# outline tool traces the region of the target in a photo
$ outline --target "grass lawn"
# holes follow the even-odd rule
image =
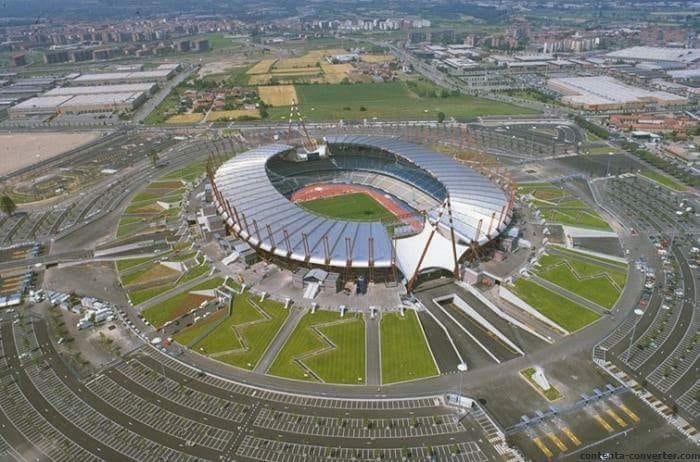
[[[296,85],[296,92],[299,98],[301,110],[305,118],[310,121],[370,119],[374,117],[381,119],[436,119],[438,112],[443,112],[447,117],[472,118],[483,115],[530,114],[538,113],[532,110],[505,103],[464,95],[441,97],[421,97],[410,91],[405,82],[389,82],[378,84],[374,83],[311,85]],[[290,111],[285,107],[277,107],[268,110],[272,121],[287,120]]]
[[[577,227],[607,230],[611,229],[608,223],[592,210],[576,209],[566,209],[540,208],[541,213],[547,222],[555,223]]]
[[[191,294],[190,292],[195,291],[214,289],[223,283],[223,278],[214,278],[197,285],[184,292],[179,293],[162,302],[148,308],[141,312],[144,318],[155,327],[159,327],[167,322],[177,318],[199,305],[209,297]]]
[[[590,155],[605,155],[611,153],[617,153],[618,149],[615,148],[610,146],[598,146],[596,147],[584,148],[585,153],[589,154]]]
[[[515,283],[512,289],[515,294],[535,309],[569,332],[573,332],[584,327],[597,320],[600,316],[596,313],[575,303],[574,302],[547,289],[532,281],[520,278]]]
[[[530,194],[534,197],[533,203],[540,211],[543,218],[549,223],[554,223],[579,227],[606,230],[611,229],[608,223],[600,217],[594,209],[586,203],[571,195],[567,190],[550,183],[527,183],[518,188],[520,195]]]
[[[280,303],[270,300],[259,302],[257,297],[245,293],[234,298],[231,315],[206,337],[191,347],[197,352],[208,355],[214,359],[245,369],[252,370],[260,359],[288,316],[288,312]]]
[[[314,380],[314,375],[324,382],[350,384],[360,384],[365,382],[365,324],[362,316],[348,314],[341,318],[339,312],[319,311],[305,314],[275,359],[268,372],[273,375],[302,380]],[[310,369],[310,373],[305,368]]]
[[[174,281],[182,274],[178,271],[156,263],[148,265],[144,268],[120,276],[123,286],[142,284],[159,281],[163,282],[162,279],[169,279]]]
[[[550,387],[546,390],[539,386],[532,377],[535,372],[535,368],[526,368],[528,369],[521,370],[520,373],[523,377],[526,380],[539,392],[549,401],[554,401],[562,397],[561,393],[554,387],[549,383]]]
[[[551,244],[556,248],[557,252],[559,252],[575,258],[579,258],[584,257],[588,259],[593,260],[615,266],[619,268],[622,271],[627,272],[627,264],[623,262],[602,257],[596,255],[592,255],[576,251],[569,248],[558,245]]]
[[[641,175],[647,178],[671,189],[677,191],[685,191],[686,187],[672,178],[668,176],[658,172],[654,170],[642,170]]]
[[[141,258],[135,258],[120,260],[116,261],[116,268],[118,272],[122,272],[130,268],[152,260],[152,257],[145,257]]]
[[[178,284],[183,284],[188,281],[199,277],[211,271],[211,266],[208,264],[203,264],[189,270],[178,280]]]
[[[209,329],[226,316],[228,312],[226,309],[220,309],[204,318],[180,331],[173,336],[174,340],[183,345],[188,347]]]
[[[172,288],[172,285],[168,284],[163,284],[165,285],[161,285],[144,289],[133,291],[128,292],[128,296],[134,306],[144,302],[149,299],[154,297]]]
[[[387,313],[382,315],[380,326],[382,383],[386,384],[391,383],[417,379],[437,375],[439,372],[434,361],[418,318],[414,310],[406,309],[404,318],[398,313]]]
[[[298,205],[314,213],[328,217],[348,220],[363,221],[379,221],[384,218],[391,218],[393,215],[374,199],[368,195],[363,193],[354,193],[346,195],[312,200],[308,201],[298,202]]]
[[[199,160],[200,161],[195,161],[188,165],[180,169],[171,172],[162,177],[164,179],[181,179],[187,182],[191,182],[204,174],[206,170],[206,165],[205,161]]]
[[[586,299],[609,309],[613,307],[619,296],[626,279],[626,272],[611,270],[586,262],[572,258],[567,258],[556,255],[544,255],[539,260],[540,266],[534,272],[544,279]]]

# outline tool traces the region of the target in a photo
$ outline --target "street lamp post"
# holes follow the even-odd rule
[[[626,357],[625,361],[628,362],[630,358],[632,345],[633,345],[636,328],[638,322],[638,318],[634,323],[632,331],[629,345],[627,350]],[[637,308],[633,311],[633,314],[639,317],[640,317],[645,313],[641,309]]]
[[[467,370],[467,366],[465,362],[460,362],[457,366],[460,376],[460,382],[458,394],[458,401],[459,399],[458,405],[461,405],[462,389],[463,379],[463,375]]]

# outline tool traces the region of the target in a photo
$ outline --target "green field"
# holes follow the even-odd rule
[[[381,83],[296,85],[296,92],[299,98],[302,115],[309,121],[346,120],[356,120],[377,118],[382,119],[435,119],[440,111],[447,116],[463,119],[489,115],[502,115],[533,114],[537,111],[496,101],[464,95],[434,96],[420,96],[410,90],[405,82],[389,82]],[[285,107],[269,108],[270,119],[274,121],[287,120],[289,116],[289,109]]]
[[[403,317],[398,313],[389,313],[383,314],[380,322],[381,364],[382,383],[387,384],[433,376],[439,373],[416,313],[410,309],[406,309]]]
[[[518,190],[521,195],[532,194],[532,202],[540,211],[546,222],[573,226],[577,227],[607,230],[611,229],[608,223],[589,205],[573,196],[565,189],[550,183],[527,183],[520,186]]]
[[[588,300],[608,309],[612,308],[619,297],[626,282],[627,275],[626,271],[611,269],[572,257],[551,254],[540,257],[538,266],[533,272],[542,278]]]
[[[314,213],[332,218],[357,221],[379,221],[383,219],[392,217],[393,215],[374,199],[368,195],[363,193],[353,193],[345,195],[299,202],[297,204]]]
[[[224,309],[221,309],[213,313],[200,320],[192,325],[185,328],[173,336],[174,340],[184,346],[188,347],[209,329],[213,327],[218,322],[224,318],[227,314],[228,310]]]
[[[514,286],[510,288],[518,297],[560,326],[570,332],[580,329],[597,320],[600,316],[596,313],[581,306],[568,299],[549,290],[530,280],[521,278],[515,281]]]
[[[213,330],[210,334],[192,346],[193,350],[217,360],[245,369],[252,370],[260,359],[288,316],[288,312],[280,303],[270,300],[260,301],[253,295],[247,293],[234,297],[230,316]]]
[[[682,191],[687,190],[685,186],[672,178],[664,174],[658,172],[654,170],[642,170],[641,175],[647,178],[671,189],[677,191]]]
[[[319,310],[314,313],[306,313],[276,357],[268,372],[272,375],[302,380],[318,380],[331,383],[360,384],[365,383],[365,324],[362,315],[347,314],[343,317],[337,312]]]
[[[188,290],[180,293],[169,298],[162,302],[143,310],[142,314],[145,319],[155,327],[159,327],[167,322],[177,318],[191,309],[196,307],[199,303],[193,304],[195,298],[189,292],[196,291],[213,289],[223,284],[223,278],[213,278],[195,286]]]
[[[626,272],[628,265],[625,263],[620,261],[602,257],[597,255],[592,255],[585,253],[579,252],[575,250],[569,248],[554,244],[551,245],[555,247],[557,252],[576,258],[584,258],[598,262],[604,263],[618,267],[621,270]]]

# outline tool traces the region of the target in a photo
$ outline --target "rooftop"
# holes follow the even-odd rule
[[[671,61],[689,64],[696,61],[700,60],[700,48],[682,48],[660,47],[637,46],[611,52],[605,56],[612,58],[629,59],[655,61]]]

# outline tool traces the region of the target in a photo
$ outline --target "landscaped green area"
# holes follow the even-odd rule
[[[595,321],[600,317],[597,313],[583,307],[564,297],[549,290],[530,280],[521,278],[516,280],[511,289],[515,294],[528,304],[548,318],[566,330],[572,332],[582,328]]]
[[[607,146],[601,146],[589,147],[584,149],[584,153],[592,155],[602,155],[614,153],[618,153],[618,149],[614,147],[605,145]]]
[[[532,377],[535,373],[535,369],[531,367],[520,371],[520,373],[523,377],[526,380],[539,392],[549,401],[554,401],[562,397],[561,393],[554,387],[549,383],[550,387],[546,390],[539,386]]]
[[[202,291],[214,289],[220,286],[223,282],[223,278],[213,278],[195,286],[188,290],[177,294],[160,303],[152,306],[142,311],[143,317],[151,324],[157,328],[172,320],[176,319],[212,297],[191,293],[195,291]]]
[[[298,96],[302,113],[307,120],[313,121],[370,119],[375,117],[381,119],[435,119],[440,112],[447,117],[466,119],[484,115],[533,114],[538,111],[501,102],[465,95],[453,95],[449,93],[443,97],[438,86],[436,96],[420,96],[411,90],[406,82],[376,83],[296,85],[296,92]],[[271,120],[287,120],[289,116],[289,107],[276,107],[268,109]]]
[[[268,371],[272,375],[302,380],[318,380],[331,383],[360,384],[365,382],[365,323],[361,314],[347,314],[343,317],[337,312],[319,310],[314,313],[306,313],[301,319]]]
[[[133,291],[127,293],[129,299],[134,306],[138,305],[172,288],[171,284],[166,284]]]
[[[381,367],[382,383],[387,384],[433,376],[439,373],[416,313],[410,309],[406,309],[403,316],[399,313],[389,313],[383,314],[380,323]]]
[[[590,260],[595,260],[595,261],[618,267],[621,270],[626,272],[628,267],[626,263],[621,261],[615,260],[609,258],[605,258],[597,255],[592,255],[587,253],[579,252],[575,250],[558,245],[553,245],[556,249],[557,253],[561,253],[575,258],[579,258],[583,257]]]
[[[207,316],[193,324],[183,329],[173,336],[174,340],[182,345],[189,347],[192,343],[196,341],[218,322],[227,316],[228,312],[228,309],[221,309]]]
[[[231,310],[231,315],[204,338],[192,346],[193,350],[217,360],[245,369],[252,370],[260,359],[288,316],[288,312],[281,303],[271,300],[261,301],[255,296],[247,292],[243,294],[235,296]]]
[[[345,195],[298,202],[298,205],[314,213],[333,218],[358,221],[379,221],[382,219],[392,217],[392,214],[378,202],[368,195],[363,193],[353,193]]]
[[[542,278],[558,286],[608,309],[613,307],[621,293],[626,281],[627,275],[626,271],[613,269],[602,266],[570,256],[552,254],[540,256],[537,267],[533,272]]]
[[[607,230],[611,229],[607,222],[601,218],[591,206],[573,196],[565,189],[550,183],[525,183],[518,188],[521,195],[530,194],[532,197],[531,202],[539,209],[546,222],[573,226],[578,227]]]
[[[682,184],[670,177],[654,170],[647,169],[642,171],[641,175],[647,178],[671,189],[677,191],[683,191],[687,188]]]

